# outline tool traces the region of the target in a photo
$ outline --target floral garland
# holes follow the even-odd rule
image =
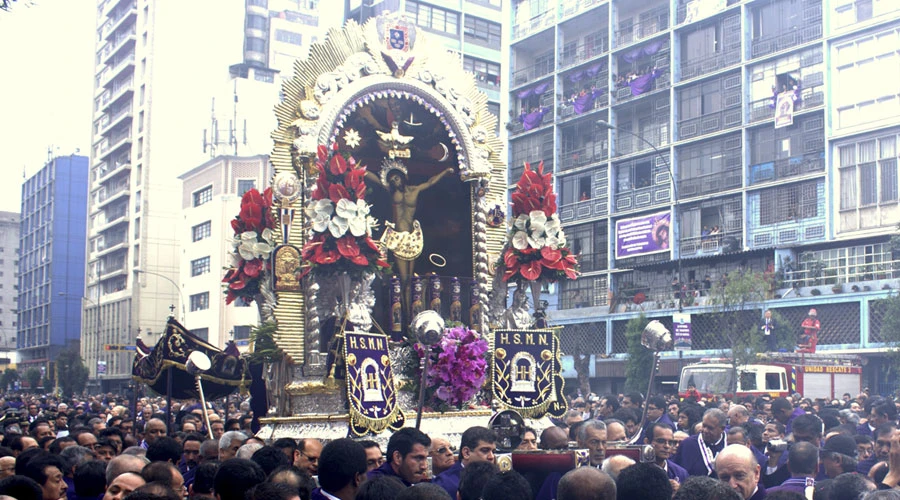
[[[260,282],[271,269],[269,257],[274,248],[274,236],[271,228],[275,226],[272,211],[272,190],[268,187],[262,194],[254,187],[243,194],[239,214],[230,222],[234,231],[232,256],[234,263],[227,271],[222,281],[227,284],[226,291],[226,305],[241,297],[248,302],[254,300],[260,289]]]
[[[302,258],[305,263],[302,273],[305,277],[311,270],[321,275],[347,273],[357,279],[366,272],[380,273],[389,267],[380,248],[372,238],[372,229],[378,222],[368,214],[370,206],[365,203],[366,186],[365,182],[366,168],[351,157],[346,158],[339,153],[336,142],[331,154],[325,145],[318,146],[316,165],[319,175],[305,211],[306,218],[310,221],[312,237],[303,247]]]
[[[481,389],[485,382],[487,365],[486,355],[489,344],[474,331],[462,326],[445,329],[445,334],[440,342],[431,353],[433,361],[428,374],[427,391],[433,395],[439,405],[460,408],[474,397]],[[416,350],[420,359],[425,356],[425,348],[416,343]]]
[[[536,171],[532,170],[529,163],[525,163],[525,169],[511,196],[513,202],[512,207],[513,226],[509,234],[509,240],[503,255],[505,270],[503,278],[506,282],[521,278],[528,281],[541,279],[551,282],[566,278],[575,279],[578,275],[576,257],[570,252],[557,212],[556,196],[553,191],[552,173],[544,173],[542,161]]]

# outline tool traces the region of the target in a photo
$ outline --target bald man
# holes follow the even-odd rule
[[[715,458],[715,469],[719,480],[727,484],[746,500],[763,500],[766,495],[766,489],[759,483],[760,475],[760,467],[753,453],[748,447],[737,444],[727,445]]]
[[[616,500],[616,485],[613,479],[607,474],[596,468],[590,467],[582,467],[567,472],[558,483],[556,500]]]
[[[566,449],[568,445],[568,435],[564,430],[556,426],[550,426],[541,433],[539,448],[543,450],[553,450]]]
[[[634,460],[624,455],[614,455],[605,459],[602,466],[602,471],[608,474],[613,480],[617,480],[620,471],[636,463]]]

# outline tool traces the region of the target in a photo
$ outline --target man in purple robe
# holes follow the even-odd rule
[[[725,413],[718,409],[713,408],[706,411],[703,416],[701,433],[685,438],[682,442],[672,460],[686,470],[689,475],[716,477],[715,458],[728,445],[724,430],[727,418]]]

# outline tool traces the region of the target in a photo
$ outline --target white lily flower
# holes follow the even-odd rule
[[[265,228],[267,229],[264,229],[261,236],[267,243],[272,244],[274,241],[274,232],[269,228]]]
[[[368,215],[370,212],[370,207],[363,199],[358,199],[356,203],[357,214],[364,216]]]
[[[329,216],[334,212],[333,204],[330,199],[325,198],[317,201],[313,204],[313,209],[316,214],[323,214]]]
[[[543,236],[539,236],[531,235],[533,236],[528,236],[527,241],[529,245],[533,248],[538,249],[545,247],[546,240]]]
[[[555,214],[546,223],[544,227],[544,231],[547,236],[554,236],[560,231],[561,225],[558,218]]]
[[[335,212],[337,216],[341,217],[345,219],[351,219],[357,215],[357,207],[356,203],[342,197],[337,203]]]
[[[334,238],[339,238],[343,236],[346,232],[349,226],[348,220],[339,216],[335,216],[330,219],[328,226],[328,229]]]
[[[547,221],[547,218],[543,211],[539,210],[535,210],[529,214],[530,224],[530,228],[533,235],[538,235],[543,234],[545,225]]]
[[[366,220],[365,216],[360,215],[349,219],[348,223],[351,234],[355,237],[359,237],[364,236],[367,232],[367,227]]]
[[[327,230],[329,223],[331,219],[330,215],[320,213],[315,215],[312,219],[312,229],[316,232],[323,232]]]
[[[256,255],[261,258],[266,259],[268,258],[273,248],[270,244],[263,242],[258,242],[253,245],[253,250]]]
[[[521,214],[514,220],[514,228],[524,232],[526,228],[529,218],[526,214]]]
[[[527,234],[523,231],[517,231],[513,236],[512,241],[512,245],[515,249],[520,250],[525,250],[528,246],[528,238]]]

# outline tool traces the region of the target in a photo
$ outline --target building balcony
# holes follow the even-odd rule
[[[114,85],[112,89],[108,90],[108,99],[105,98],[101,105],[101,111],[106,112],[115,103],[119,102],[124,99],[131,96],[133,93],[133,81],[131,77],[127,81]]]
[[[805,79],[803,83],[803,88],[799,89],[799,99],[794,102],[794,114],[796,115],[805,111],[818,108],[824,105],[824,95],[823,75],[820,73],[816,73]],[[774,119],[775,113],[776,94],[765,98],[752,101],[749,103],[750,107],[749,122],[754,123]]]
[[[597,217],[605,217],[608,213],[608,198],[604,196],[568,204],[560,205],[558,212],[561,222],[566,223],[576,222],[586,220]],[[595,270],[605,269],[606,263],[605,258],[601,265],[604,267],[597,267],[590,269]],[[582,272],[587,272],[582,261],[579,261]]]
[[[109,157],[130,147],[132,141],[131,137],[130,128],[129,128],[119,133],[110,138],[108,145],[100,154],[99,159],[102,161],[108,161]]]
[[[742,242],[742,233],[739,220],[738,219],[737,229],[732,231],[722,231],[719,233],[706,236],[683,238],[680,241],[680,251],[682,257],[705,257],[719,255],[723,253],[727,253],[741,251],[743,247]]]
[[[608,143],[605,141],[599,141],[592,144],[587,144],[578,148],[561,152],[559,162],[559,171],[565,171],[587,166],[593,164],[607,161],[608,157]]]
[[[589,10],[605,2],[605,0],[565,0],[559,4],[559,14],[562,18],[566,18],[580,14]]]
[[[104,119],[107,123],[101,126],[100,135],[106,135],[114,128],[124,123],[128,119],[132,118],[132,106],[129,104],[116,111],[113,115],[108,117],[108,119]]]
[[[751,42],[751,58],[756,58],[788,49],[795,46],[821,39],[823,34],[822,17],[822,6],[820,5],[806,9],[804,13],[804,21],[803,26],[798,29],[788,31],[770,36],[754,38]]]
[[[620,48],[653,36],[669,28],[669,10],[667,6],[664,6],[642,12],[632,17],[621,20],[618,24],[618,28],[615,33],[616,41],[616,47]]]
[[[549,10],[526,22],[514,25],[513,28],[512,39],[515,41],[553,26],[555,22],[556,18],[555,12]]]
[[[726,47],[724,51],[706,58],[691,60],[682,60],[680,71],[681,70],[680,81],[690,80],[722,69],[740,63],[741,58],[740,49],[740,43],[738,39],[738,45],[730,48]]]
[[[103,36],[108,40],[115,36],[116,30],[127,23],[135,23],[137,16],[137,2],[133,1],[130,5],[123,6],[110,17],[103,32]]]
[[[699,117],[678,122],[678,135],[679,141],[717,132],[728,128],[740,126],[742,122],[742,110],[740,106],[740,94],[737,94],[738,106],[718,112],[710,113],[704,113]]]
[[[133,24],[129,30],[116,34],[112,40],[111,39],[101,52],[101,64],[109,64],[111,59],[124,52],[124,49],[133,49],[134,43],[136,40],[136,29]]]
[[[742,185],[742,178],[741,161],[739,153],[736,155],[729,155],[726,159],[726,166],[731,166],[732,168],[722,171],[700,176],[694,176],[688,179],[682,179],[678,181],[678,196],[680,200],[700,196],[708,196],[717,194],[732,189],[740,188]]]
[[[819,173],[824,173],[825,169],[824,151],[788,158],[784,158],[769,162],[752,165],[749,168],[749,177],[748,181],[750,185],[777,181],[810,174]]]
[[[106,242],[102,245],[98,245],[98,249],[91,254],[91,260],[100,258],[118,251],[127,249],[129,243],[127,237],[123,237],[117,240]]]
[[[657,149],[667,148],[669,144],[668,126],[663,125],[653,129],[646,130],[639,134],[646,142],[631,134],[619,131],[616,132],[615,141],[615,157],[619,157],[645,153],[646,152],[654,152],[652,145],[656,146]]]
[[[752,249],[803,244],[826,240],[825,193],[824,181],[820,179],[791,184],[781,184],[748,194],[748,212],[747,243]]]
[[[117,186],[112,190],[102,192],[98,199],[97,208],[101,209],[106,206],[115,201],[128,197],[130,193],[129,185],[128,185],[127,181]]]
[[[615,211],[620,212],[636,210],[669,203],[671,196],[671,190],[670,185],[655,185],[651,186],[618,192],[615,196]]]
[[[100,169],[98,178],[95,182],[98,184],[102,184],[120,172],[129,172],[131,168],[129,155],[122,155],[122,156],[103,165]]]
[[[123,59],[116,62],[114,66],[106,73],[104,81],[102,83],[103,86],[108,88],[113,85],[119,75],[123,73],[126,68],[133,73],[135,57],[134,53],[131,53]]]
[[[513,71],[512,76],[512,87],[517,88],[532,83],[541,78],[552,73],[554,70],[554,62],[550,60],[528,66]]]
[[[103,232],[123,223],[127,223],[128,219],[127,216],[128,212],[124,205],[123,208],[112,211],[108,210],[106,213],[105,221],[99,223],[95,226],[91,228],[95,233]]]
[[[722,11],[705,8],[698,9],[688,8],[689,5],[694,3],[690,0],[680,0],[676,12],[676,25],[681,26],[679,25],[690,23],[707,19],[711,16]],[[731,6],[740,3],[741,0],[727,0],[725,7],[726,9]]]
[[[601,30],[593,34],[584,36],[575,46],[568,45],[558,51],[559,65],[560,69],[566,68],[589,61],[604,55],[609,52],[608,31]]]

